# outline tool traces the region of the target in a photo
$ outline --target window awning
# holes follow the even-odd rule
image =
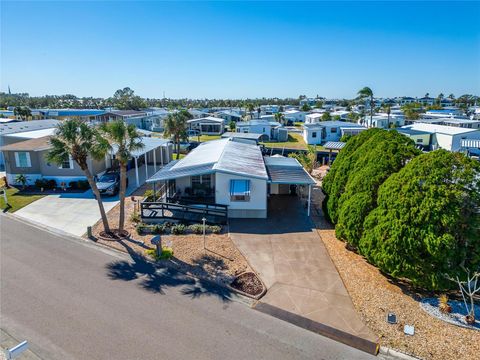
[[[250,180],[241,180],[237,179],[235,180],[231,180],[230,187],[230,196],[246,195],[250,194]]]

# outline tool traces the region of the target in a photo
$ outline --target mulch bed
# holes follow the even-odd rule
[[[104,231],[101,231],[98,235],[102,240],[111,241],[118,241],[123,240],[129,237],[131,235],[130,234],[127,230],[123,230],[121,231],[117,229],[113,229],[108,233]]]
[[[264,288],[262,283],[255,273],[251,272],[247,272],[240,275],[232,282],[230,286],[235,289],[245,293],[253,296],[257,296],[261,294]]]

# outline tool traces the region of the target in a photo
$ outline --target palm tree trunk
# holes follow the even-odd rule
[[[120,203],[119,224],[119,231],[120,231],[124,230],[125,216],[125,205],[126,187],[127,173],[126,164],[124,163],[120,163],[120,184],[119,199]],[[147,164],[144,165],[147,166]]]
[[[177,138],[176,144],[177,146],[177,151],[176,158],[178,161],[180,154],[180,138]]]
[[[105,233],[110,233],[110,229],[107,216],[104,208],[100,193],[92,175],[86,164],[79,164],[81,168],[84,172],[87,178],[87,180],[92,190],[95,195],[100,211],[101,216],[104,229]]]
[[[373,121],[373,95],[371,96],[370,109],[370,126],[372,125]]]

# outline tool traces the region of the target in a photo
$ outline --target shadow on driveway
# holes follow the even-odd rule
[[[196,279],[189,277],[177,270],[156,264],[149,261],[142,255],[132,249],[127,243],[120,241],[131,257],[132,261],[120,260],[112,262],[106,265],[107,274],[110,279],[128,281],[139,280],[139,286],[143,289],[150,292],[165,295],[165,289],[175,287],[181,287],[181,293],[193,299],[205,296],[214,296],[224,302],[230,302],[231,298],[232,292],[226,288],[215,284],[210,281],[201,279]],[[203,261],[208,261],[208,259],[204,259]]]

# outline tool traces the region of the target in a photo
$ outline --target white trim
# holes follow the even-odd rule
[[[28,168],[32,167],[31,164],[30,153],[26,151],[21,151],[17,152],[14,152],[15,160],[17,169],[18,168]],[[21,166],[20,163],[19,153],[23,153],[27,154],[26,158],[27,162],[27,166]]]

